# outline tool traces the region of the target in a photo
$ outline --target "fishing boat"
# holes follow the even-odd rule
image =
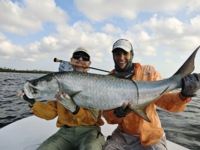
[[[34,150],[46,139],[56,132],[59,128],[56,127],[56,123],[57,117],[53,120],[47,121],[39,118],[35,116],[31,116],[17,121],[6,126],[0,129],[0,150]],[[102,132],[105,137],[105,138],[112,133],[112,132],[116,127],[118,125],[113,125],[107,124],[104,120],[105,124],[101,127]],[[167,140],[167,142],[168,150],[188,150],[188,149],[182,146]]]

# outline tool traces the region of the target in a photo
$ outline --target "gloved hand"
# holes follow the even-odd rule
[[[183,78],[182,81],[182,87],[181,94],[185,97],[191,97],[196,96],[196,91],[200,89],[200,74],[194,73],[192,74],[190,74]]]
[[[122,106],[115,109],[114,112],[115,116],[119,118],[125,117],[126,115],[132,112],[132,109],[130,109],[131,105],[130,102],[127,106],[124,102]]]
[[[74,114],[77,114],[80,108],[68,94],[64,93],[57,93],[56,96],[55,96],[59,103],[64,107],[69,110]]]
[[[33,106],[35,102],[35,99],[31,99],[26,96],[27,95],[22,92],[18,94],[18,98],[19,97],[23,100],[27,102],[30,106]]]

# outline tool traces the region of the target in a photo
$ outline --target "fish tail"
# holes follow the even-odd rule
[[[176,76],[180,78],[180,76],[182,77],[186,76],[194,71],[194,60],[196,56],[197,51],[199,50],[200,46],[198,46],[195,50],[190,56],[178,70],[173,76]],[[138,105],[136,106],[131,108],[135,113],[145,120],[149,122],[151,122],[146,113],[146,108],[154,101],[150,101],[148,102],[141,106],[142,105]],[[164,94],[168,89],[169,87],[170,86],[166,87],[160,95]]]
[[[197,51],[198,51],[200,47],[199,45],[196,49],[184,63],[173,76],[177,75],[181,75],[182,77],[186,76],[194,71],[195,67],[194,64],[194,60],[196,56]]]

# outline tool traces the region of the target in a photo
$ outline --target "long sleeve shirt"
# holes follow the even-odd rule
[[[104,124],[103,120],[101,118],[101,114],[100,116],[99,110],[95,109],[91,110],[80,107],[80,108],[77,114],[73,115],[70,111],[63,107],[60,103],[55,100],[51,100],[46,103],[40,102],[36,100],[35,104],[31,108],[34,114],[35,115],[39,117],[44,119],[49,120],[56,118],[58,115],[57,124],[56,122],[57,127],[61,127],[65,125],[70,126],[68,127],[81,126],[93,126],[95,125],[100,126]]]
[[[140,137],[141,144],[145,147],[152,144],[156,143],[160,141],[164,133],[164,130],[162,129],[160,120],[158,115],[156,111],[156,106],[158,106],[168,111],[172,112],[177,113],[184,110],[185,109],[187,104],[191,99],[192,98],[186,98],[181,96],[179,91],[176,93],[167,93],[163,95],[157,100],[146,108],[146,113],[151,122],[146,121],[136,114],[137,113],[132,112],[125,116],[126,117],[119,118],[114,115],[114,110],[111,110],[103,111],[103,115],[106,120],[109,124],[118,124],[118,129],[125,133],[139,135]],[[162,79],[160,74],[156,71],[154,67],[152,66],[147,65],[143,66],[138,63],[134,63],[133,65],[134,69],[134,75],[131,80],[153,81],[160,80]],[[114,69],[111,73],[115,73]]]

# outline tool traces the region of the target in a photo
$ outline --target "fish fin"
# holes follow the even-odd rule
[[[169,86],[164,89],[166,90],[162,90],[164,91],[160,94],[160,96],[164,94],[164,92],[165,94],[168,89],[169,89],[170,85]],[[156,100],[157,100],[157,99],[156,98]],[[155,101],[155,100],[154,99],[154,101]]]
[[[52,75],[56,80],[58,84],[59,90],[61,93],[62,91],[62,87],[61,83],[57,77],[56,77],[54,73]]]
[[[146,109],[152,102],[158,100],[156,99],[152,101],[151,101],[148,103],[146,103],[141,106],[142,105],[138,105],[136,106],[131,108],[135,113],[145,120],[149,122],[151,122],[147,115],[146,110]],[[163,91],[160,95],[162,95],[168,90],[169,86],[164,90]]]
[[[91,109],[87,109],[89,110],[91,115],[96,122],[98,119],[99,114],[99,110],[94,108],[89,108]]]
[[[199,45],[196,49],[184,63],[173,76],[174,76],[179,74],[183,77],[193,72],[194,68],[195,68],[194,65],[194,61],[196,54],[200,47]]]
[[[146,106],[141,108],[142,107],[137,107],[131,108],[135,113],[148,122],[151,122],[147,115],[146,111],[147,105]],[[149,104],[150,104],[150,103],[149,102]]]
[[[76,94],[77,94],[81,92],[82,91],[79,91],[75,92],[69,95],[72,99]]]

